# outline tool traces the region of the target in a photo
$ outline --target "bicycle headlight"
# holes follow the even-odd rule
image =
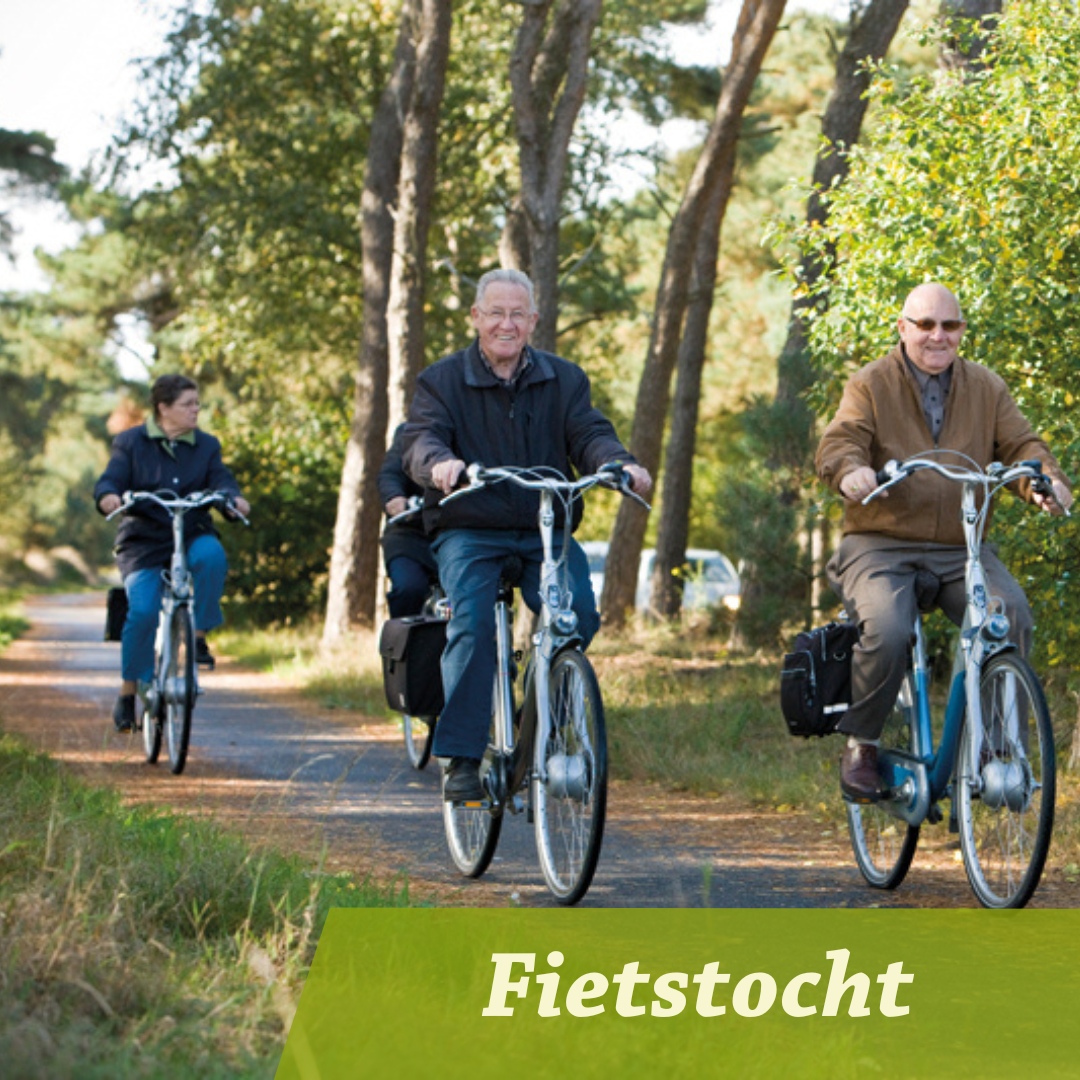
[[[576,630],[578,623],[578,619],[575,613],[569,610],[565,610],[557,612],[553,619],[553,626],[556,632],[562,636],[569,636]]]

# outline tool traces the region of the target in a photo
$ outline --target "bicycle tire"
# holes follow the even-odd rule
[[[146,762],[150,764],[156,764],[160,754],[162,739],[162,728],[159,707],[152,710],[146,707],[146,703],[141,694],[136,694],[137,722],[141,728]],[[153,699],[157,701],[157,695],[153,695]]]
[[[186,763],[195,695],[195,655],[194,632],[190,614],[184,608],[178,608],[173,615],[164,699],[164,727],[171,771],[174,775],[181,773]]]
[[[426,767],[431,755],[434,733],[434,719],[430,721],[403,714],[402,719],[404,740],[407,758],[414,769],[421,771]]]
[[[550,671],[550,732],[542,750],[546,783],[535,770],[531,782],[531,797],[538,854],[545,882],[559,903],[566,905],[575,904],[585,895],[593,879],[601,849],[606,810],[608,763],[604,710],[599,685],[589,660],[577,649],[566,649],[555,658]]]
[[[444,827],[452,860],[461,873],[470,878],[477,878],[487,870],[495,853],[502,826],[502,812],[468,806],[443,800]],[[490,747],[480,769],[482,780],[490,767],[492,751]]]
[[[893,815],[883,805],[845,803],[850,838],[857,866],[868,885],[881,890],[893,890],[901,884],[911,866],[920,834],[920,829]],[[887,720],[881,736],[883,748],[911,751],[911,728],[915,698],[913,677],[910,669],[906,674],[896,703]]]
[[[972,767],[972,740],[979,736],[966,713],[960,744],[956,781],[957,810],[962,855],[970,885],[983,906],[991,908],[1020,908],[1028,902],[1039,883],[1049,848],[1053,826],[1056,779],[1055,753],[1052,726],[1041,684],[1033,669],[1015,652],[995,654],[984,666],[979,679],[982,714],[981,748],[976,776]]]

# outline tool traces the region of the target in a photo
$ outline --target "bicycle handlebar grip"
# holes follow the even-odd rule
[[[879,486],[883,485],[896,478],[900,471],[900,464],[895,460],[890,460],[884,465],[882,469],[877,471],[876,476],[876,481]]]

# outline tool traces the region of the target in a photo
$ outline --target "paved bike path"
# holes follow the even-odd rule
[[[244,802],[268,835],[300,825],[322,836],[331,864],[350,865],[358,850],[386,876],[399,873],[433,886],[446,903],[553,905],[542,883],[531,828],[523,814],[506,818],[494,864],[480,882],[468,882],[454,870],[446,850],[435,766],[419,774],[408,766],[400,734],[387,724],[365,724],[309,706],[275,681],[225,662],[203,678],[204,692],[196,708],[188,764],[182,777],[171,777],[166,763],[151,768],[143,763],[141,739],[115,735],[110,717],[118,679],[119,645],[102,643],[104,596],[92,595],[41,597],[26,606],[33,628],[0,658],[0,714],[9,728],[32,732],[36,741],[51,753],[77,760],[92,756],[116,785],[153,782],[163,804],[206,784],[204,811],[213,811],[212,789]],[[961,872],[944,882],[939,870],[920,884],[914,869],[908,887],[893,895],[865,888],[846,850],[846,837],[808,838],[808,822],[796,830],[793,819],[665,793],[660,788],[618,784],[612,790],[600,868],[582,906],[730,907],[937,906],[926,890],[944,893],[947,906],[972,906]]]

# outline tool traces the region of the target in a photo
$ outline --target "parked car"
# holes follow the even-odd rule
[[[685,581],[682,606],[684,610],[699,610],[720,604],[733,611],[738,610],[741,602],[741,583],[736,569],[727,557],[717,550],[691,548],[687,550],[687,560],[684,566]],[[609,545],[602,541],[586,541],[581,544],[589,561],[590,577],[598,603],[602,594],[604,579],[604,571]],[[635,600],[635,605],[639,611],[648,610],[652,576],[656,555],[655,549],[648,548],[641,553]]]

